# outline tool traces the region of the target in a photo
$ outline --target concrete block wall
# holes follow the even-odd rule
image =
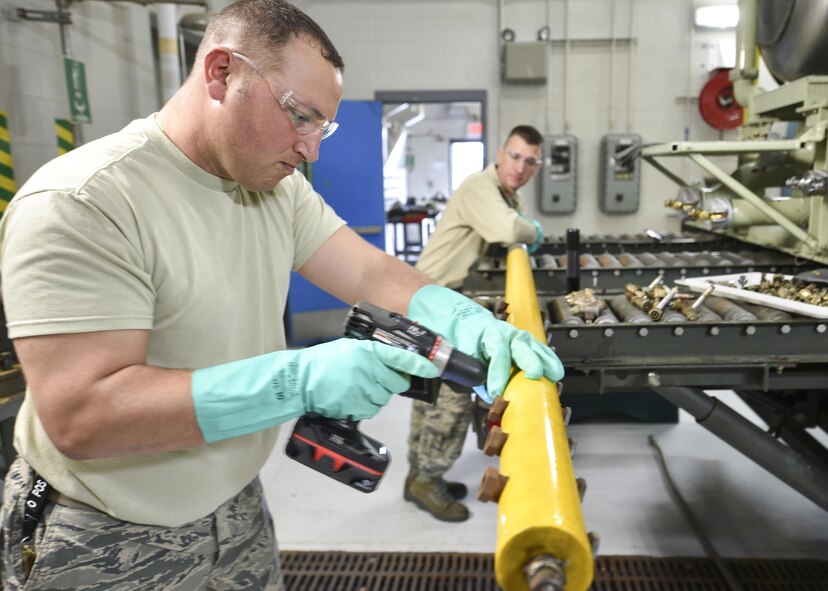
[[[537,183],[533,181],[523,189],[533,211],[549,234],[563,233],[567,227],[579,227],[583,233],[633,233],[648,228],[678,230],[678,218],[662,206],[664,199],[676,196],[676,185],[647,164],[642,165],[641,206],[638,214],[603,215],[598,208],[600,138],[606,133],[635,132],[647,143],[688,139],[696,141],[736,138],[732,132],[721,134],[707,126],[700,117],[695,100],[707,76],[707,46],[712,43],[735,43],[735,33],[692,31],[692,0],[417,0],[295,0],[298,5],[322,25],[345,59],[345,99],[372,99],[376,90],[435,90],[486,89],[489,95],[487,139],[491,158],[504,134],[517,124],[529,122],[545,133],[571,133],[579,138],[580,161],[578,209],[571,215],[548,216],[537,212]],[[539,28],[550,27],[549,70],[546,85],[520,85],[503,83],[500,76],[501,30],[513,29],[516,41],[536,41]],[[702,172],[687,162],[670,159],[661,162],[690,179],[700,177]],[[565,49],[561,41],[567,34],[572,41],[568,57],[568,74],[564,72]],[[573,40],[613,38],[617,39],[613,50],[610,43],[584,43]]]
[[[684,139],[703,140],[733,137],[708,128],[700,118],[694,102],[704,80],[705,43],[730,41],[734,33],[691,33],[692,0],[294,0],[325,29],[346,60],[344,99],[373,99],[375,91],[486,89],[489,101],[486,134],[491,157],[504,134],[516,124],[530,122],[546,133],[572,133],[580,139],[579,198],[575,214],[558,216],[538,215],[549,235],[577,226],[584,233],[638,232],[645,228],[676,229],[679,221],[661,206],[665,198],[676,195],[676,186],[646,164],[643,169],[641,207],[639,213],[612,217],[598,212],[598,158],[600,138],[607,132],[631,131],[642,135],[646,143]],[[150,31],[150,12],[155,9],[128,2],[85,1],[72,3],[73,24],[70,29],[72,56],[86,63],[93,123],[83,128],[86,141],[120,129],[131,120],[157,110],[159,101]],[[68,115],[57,24],[10,21],[0,16],[0,108],[8,112],[18,186],[43,163],[56,154],[53,120]],[[515,31],[516,41],[533,41],[542,27],[550,27],[548,83],[540,85],[504,84],[500,77],[501,30],[507,27]],[[53,11],[56,4],[49,0],[0,0],[2,10],[18,6]],[[571,43],[565,71],[564,35],[573,40],[617,38],[614,51],[608,42]],[[674,171],[700,176],[688,163],[665,160]],[[524,189],[535,212],[537,187],[534,181]],[[217,11],[229,2],[213,0],[208,9]],[[178,14],[200,11],[196,6],[181,6]]]
[[[82,127],[83,138],[88,141],[120,129],[128,122],[159,109],[150,30],[150,17],[146,8],[126,2],[114,3],[85,1],[71,3],[72,18],[68,36],[71,57],[85,63],[89,100],[93,123]],[[0,109],[7,111],[15,169],[15,177],[18,187],[41,165],[58,154],[53,119],[70,118],[61,49],[59,26],[53,23],[11,20],[0,13]],[[55,11],[55,2],[43,0],[0,0],[0,10],[7,11],[22,7],[34,10]]]

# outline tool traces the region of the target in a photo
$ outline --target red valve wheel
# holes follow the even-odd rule
[[[732,82],[729,78],[730,68],[718,68],[711,76],[703,88],[698,101],[700,113],[705,122],[715,129],[722,130],[731,130],[740,127],[743,121],[743,108],[735,99]]]

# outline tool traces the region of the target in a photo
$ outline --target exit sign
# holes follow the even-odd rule
[[[75,124],[87,124],[92,123],[92,119],[88,96],[85,71],[85,65],[81,62],[64,56],[64,66],[70,112],[70,119]]]

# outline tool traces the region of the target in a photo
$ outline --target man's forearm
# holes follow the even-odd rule
[[[204,442],[196,423],[191,392],[191,369],[167,369],[146,365],[148,332],[139,329],[90,333],[48,335],[15,339],[14,344],[28,387],[28,394],[51,441],[63,454],[76,459],[83,459],[152,453],[194,447]]]
[[[365,241],[349,228],[343,227],[328,239],[300,269],[302,275],[322,289],[349,304],[362,300],[366,300],[390,310],[406,314],[409,300],[416,290],[434,281],[411,266],[389,255]]]
[[[87,459],[148,454],[191,448],[204,444],[204,439],[196,422],[191,393],[191,371],[166,369],[141,365],[136,365],[123,368],[81,389],[59,392],[47,386],[30,386],[31,393],[43,425],[56,447],[64,454],[74,459]]]
[[[435,282],[427,276],[413,267],[385,253],[381,253],[364,277],[359,287],[357,300],[366,300],[385,308],[406,315],[408,311],[408,304],[414,293],[422,287]]]

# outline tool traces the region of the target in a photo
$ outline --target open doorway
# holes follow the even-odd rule
[[[387,221],[386,252],[411,263],[415,263],[453,190],[468,174],[484,169],[486,162],[486,90],[464,91],[377,91],[374,98],[383,105],[383,147],[384,203]]]

